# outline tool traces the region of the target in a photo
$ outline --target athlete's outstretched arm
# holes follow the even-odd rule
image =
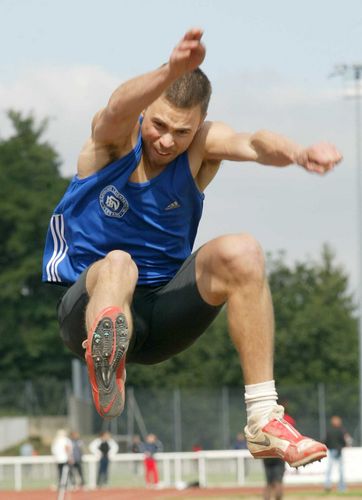
[[[197,68],[202,62],[205,56],[205,48],[201,41],[203,33],[201,29],[195,28],[189,30],[173,50],[167,63],[155,70],[127,81],[118,87],[111,96],[107,106],[96,114],[93,121],[93,139],[97,142],[108,144],[115,142],[119,143],[123,138],[127,139],[131,134],[138,120],[140,113],[163,93],[170,84],[185,73]]]
[[[309,171],[322,174],[331,170],[341,161],[342,157],[334,145],[322,142],[306,148],[303,147],[284,136],[265,130],[261,130],[251,134],[245,133],[237,133],[229,126],[220,122],[205,123],[206,130],[205,137],[205,150],[204,155],[206,159],[214,160],[253,161],[262,164],[282,167],[293,164],[297,164]]]

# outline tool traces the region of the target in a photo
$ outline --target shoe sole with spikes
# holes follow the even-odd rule
[[[125,380],[126,376],[125,369],[126,354],[129,343],[129,333],[126,318],[119,308],[111,307],[102,311],[95,322],[95,328],[91,330],[86,343],[86,361],[92,390],[92,394],[95,405],[98,412],[103,418],[113,418],[118,416],[123,412],[125,401]]]

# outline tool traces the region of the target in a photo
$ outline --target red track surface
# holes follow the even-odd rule
[[[189,497],[194,498],[200,497],[207,498],[217,497],[220,498],[246,498],[261,496],[262,488],[256,488],[192,488],[180,491],[173,489],[154,490],[145,488],[141,489],[136,488],[128,489],[104,489],[93,491],[70,491],[65,494],[64,500],[170,500]],[[18,492],[10,491],[0,492],[0,500],[57,500],[58,496],[57,492],[49,490],[30,490]],[[286,487],[285,492],[288,496],[288,498],[292,499],[293,492],[299,492],[298,496],[293,498],[306,499],[321,498],[313,495],[313,491],[323,491],[321,487],[316,486],[312,487]],[[341,498],[330,493],[327,499]],[[350,494],[352,489],[359,488],[359,494],[361,485],[349,488]],[[349,494],[348,499],[361,498],[358,496],[350,496]],[[300,494],[300,492],[305,492],[305,496]]]
[[[119,499],[126,500],[161,500],[183,498],[188,496],[197,497],[209,497],[234,495],[239,494],[247,495],[261,493],[261,488],[244,489],[236,488],[222,488],[208,489],[192,488],[180,491],[173,489],[165,489],[159,490],[131,488],[133,489],[110,489],[106,488],[94,491],[75,491],[67,492],[63,500],[115,500]],[[50,490],[31,490],[33,491],[9,492],[0,492],[0,500],[57,500],[58,493]]]

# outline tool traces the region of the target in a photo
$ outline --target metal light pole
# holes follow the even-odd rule
[[[362,64],[350,64],[352,65],[343,64],[335,67],[335,71],[329,76],[341,76],[350,74],[354,80],[354,92],[353,97],[355,101],[355,127],[356,135],[355,139],[356,143],[357,190],[357,202],[358,246],[358,325],[359,347],[359,437],[360,445],[362,445],[362,171],[361,148],[361,143],[362,139],[361,134],[361,90]]]

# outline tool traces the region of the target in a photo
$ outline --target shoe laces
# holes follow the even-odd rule
[[[284,414],[284,407],[280,405],[274,405],[271,410],[269,414],[265,415],[256,414],[249,419],[247,425],[244,430],[247,437],[252,437],[256,435],[260,432],[261,428],[265,426],[269,421],[275,420],[282,421]]]
[[[275,405],[272,409],[270,413],[270,420],[276,419],[277,420],[282,420],[284,416],[284,407],[280,405]]]

